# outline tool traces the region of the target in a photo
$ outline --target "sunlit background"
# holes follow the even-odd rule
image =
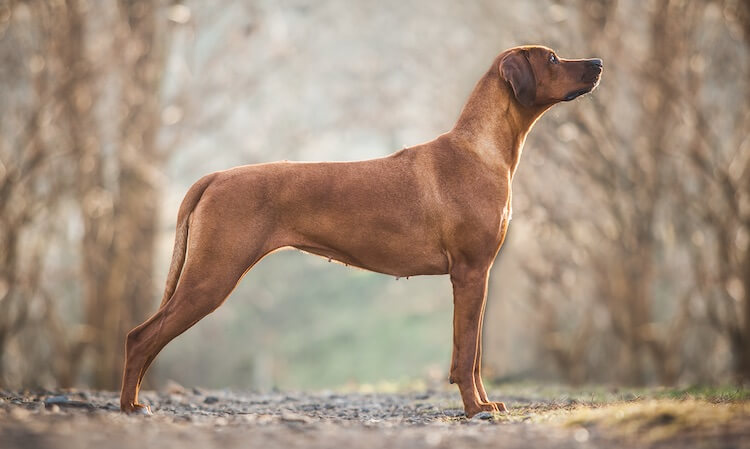
[[[354,160],[378,157],[430,139],[450,129],[470,91],[500,51],[519,44],[543,43],[567,58],[601,57],[605,67],[601,85],[595,93],[551,109],[530,134],[513,185],[513,219],[507,241],[493,267],[485,322],[484,365],[486,379],[621,384],[719,384],[750,379],[750,6],[742,0],[446,1],[189,1],[0,0],[0,388],[73,386],[119,389],[125,333],[153,313],[159,301],[171,253],[177,207],[189,186],[204,174],[238,165],[283,160]],[[163,350],[148,378],[148,387],[163,387],[169,379],[186,386],[268,389],[317,389],[447,382],[451,345],[452,297],[447,277],[394,278],[329,263],[324,259],[288,251],[269,256],[248,274],[225,304]]]

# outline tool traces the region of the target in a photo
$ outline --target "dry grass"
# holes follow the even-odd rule
[[[612,404],[596,408],[582,408],[574,410],[562,421],[565,426],[574,426],[587,428],[596,427],[614,436],[625,438],[633,438],[647,442],[656,442],[680,436],[704,436],[729,433],[746,427],[750,418],[750,402],[736,402],[718,403],[699,400],[650,399],[624,403]]]
[[[508,413],[493,415],[492,420],[497,423],[534,423],[576,430],[576,436],[588,439],[590,434],[605,434],[613,438],[640,443],[646,446],[659,442],[683,440],[688,441],[723,435],[744,434],[750,426],[750,390],[736,387],[695,387],[679,389],[608,389],[604,387],[591,387],[579,390],[562,387],[506,385],[498,387],[495,391],[502,394],[515,395],[525,398],[517,403],[510,401]]]

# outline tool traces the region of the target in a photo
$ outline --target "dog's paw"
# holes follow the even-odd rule
[[[152,411],[148,405],[138,404],[134,404],[131,408],[127,409],[123,408],[122,411],[125,413],[133,415],[140,415],[149,416],[153,415]]]
[[[465,407],[465,413],[467,417],[471,419],[478,414],[486,412],[490,414],[498,412],[498,408],[492,403],[487,403],[485,404],[478,404],[473,407]]]

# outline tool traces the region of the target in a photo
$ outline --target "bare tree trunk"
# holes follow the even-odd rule
[[[91,326],[93,337],[90,348],[96,361],[106,350],[102,345],[101,332],[101,310],[107,307],[105,290],[112,235],[112,203],[111,196],[103,182],[103,157],[97,136],[91,133],[96,129],[93,110],[95,74],[90,62],[86,56],[85,33],[85,18],[78,0],[66,0],[64,10],[59,12],[65,21],[66,30],[64,38],[55,43],[63,65],[68,68],[68,75],[61,87],[61,104],[65,111],[63,116],[73,152],[77,157],[76,196],[80,207],[83,230],[81,242],[81,264],[86,323]],[[69,378],[75,379],[80,360],[69,360],[73,370]]]
[[[158,170],[163,161],[156,144],[156,135],[160,124],[159,95],[164,53],[160,45],[156,16],[158,5],[152,2],[120,0],[118,49],[125,57],[120,72],[122,111],[120,118],[117,157],[119,175],[113,207],[113,236],[101,300],[96,302],[89,316],[89,324],[100,323],[99,339],[94,385],[100,388],[117,388],[121,380],[125,334],[145,319],[155,304],[153,278],[153,264],[158,218],[159,181]]]
[[[92,385],[97,388],[116,389],[120,384],[125,335],[133,327],[145,319],[155,300],[152,276],[158,213],[158,168],[163,162],[156,146],[156,134],[159,127],[159,91],[164,53],[158,45],[156,14],[157,3],[141,1],[121,1],[115,51],[125,59],[118,63],[122,106],[115,160],[119,171],[116,185],[105,185],[103,175],[105,156],[94,132],[97,128],[91,105],[96,96],[93,90],[95,75],[85,52],[85,17],[77,0],[67,0],[68,41],[60,47],[70,71],[70,79],[65,90],[67,97],[64,102],[71,141],[79,157],[77,194],[81,207],[84,230],[82,241],[82,267],[84,283],[85,320],[93,335],[89,353],[93,370]]]
[[[119,4],[122,35],[120,45],[125,57],[121,72],[123,112],[120,118],[120,139],[117,157],[119,168],[118,193],[115,205],[115,229],[107,292],[110,313],[106,313],[107,327],[104,340],[106,358],[98,366],[96,377],[98,386],[109,388],[119,385],[121,379],[125,336],[127,332],[145,319],[152,310],[155,302],[153,279],[153,262],[158,220],[159,179],[158,170],[163,161],[156,144],[156,135],[160,124],[159,95],[164,55],[156,19],[157,3],[132,0],[121,0]]]
[[[738,377],[743,384],[750,385],[750,243],[747,243],[743,253],[742,248],[737,251],[743,259],[742,264],[743,268],[740,275],[743,280],[743,307],[744,311],[743,336],[743,340],[739,347],[741,350]],[[750,52],[750,3],[746,2],[739,2],[738,6],[737,17],[742,26],[744,33],[744,39],[748,52]],[[746,200],[750,195],[750,161],[746,161],[746,165],[744,169],[744,191],[740,195],[744,194]],[[750,235],[750,212],[745,210],[745,216],[742,224],[746,235]],[[750,100],[750,81],[746,80],[745,87],[746,105]],[[748,127],[744,127],[746,133]]]

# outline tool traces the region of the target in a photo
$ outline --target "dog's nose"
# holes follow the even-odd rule
[[[590,59],[587,63],[591,66],[595,66],[601,68],[603,67],[603,62],[601,59],[597,58],[593,59]]]

